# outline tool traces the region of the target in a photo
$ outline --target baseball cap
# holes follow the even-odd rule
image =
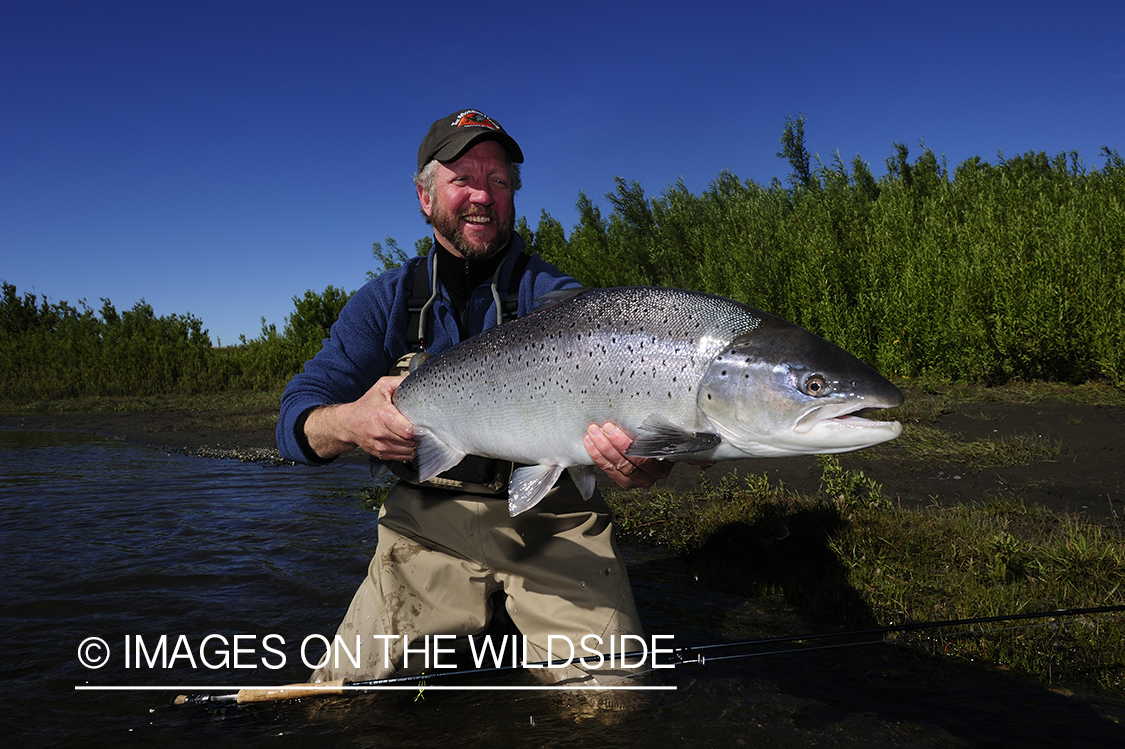
[[[475,109],[466,109],[457,111],[434,122],[421,144],[418,153],[418,170],[420,171],[433,159],[443,162],[453,161],[472,145],[480,140],[491,139],[498,141],[504,148],[510,160],[515,163],[523,163],[523,155],[521,149],[512,137],[506,133],[496,120]]]

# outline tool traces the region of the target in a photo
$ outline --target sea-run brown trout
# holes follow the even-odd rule
[[[425,481],[451,468],[470,454],[529,464],[511,474],[508,505],[513,516],[536,505],[566,468],[585,499],[594,491],[595,470],[582,440],[590,424],[612,422],[635,437],[627,455],[681,461],[704,461],[844,452],[879,444],[901,434],[900,423],[861,418],[862,412],[899,406],[904,398],[896,386],[846,351],[800,327],[752,307],[714,295],[671,288],[629,287],[572,291],[565,300],[504,325],[494,327],[426,361],[401,383],[393,402],[415,426],[418,479]]]

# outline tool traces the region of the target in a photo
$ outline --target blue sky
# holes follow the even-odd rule
[[[679,179],[698,194],[725,168],[756,183],[786,177],[789,165],[775,156],[787,115],[805,115],[807,147],[827,161],[837,149],[846,163],[859,153],[879,175],[896,142],[905,142],[917,156],[920,141],[954,166],[974,154],[994,162],[998,153],[1078,151],[1090,168],[1102,167],[1101,146],[1125,150],[1125,4],[1117,2],[716,3],[712,2],[424,3],[322,2],[71,2],[0,0],[0,279],[55,302],[109,298],[121,310],[144,298],[160,315],[191,312],[224,344],[259,335],[262,316],[281,327],[296,295],[330,285],[355,290],[373,266],[370,243],[392,235],[404,249],[426,233],[411,183],[418,144],[433,119],[472,106],[498,119],[519,142],[527,158],[516,210],[535,225],[543,208],[571,229],[580,190],[601,201],[616,175],[638,182],[653,196]]]

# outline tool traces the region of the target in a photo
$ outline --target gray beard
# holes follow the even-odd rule
[[[450,241],[461,256],[471,260],[478,260],[490,258],[508,245],[515,225],[511,220],[498,225],[498,230],[494,239],[484,246],[480,247],[470,244],[465,238],[460,221],[460,215],[454,215],[443,211],[435,210],[432,217],[432,224],[436,232]],[[498,219],[498,215],[489,207],[485,213],[495,223]],[[476,215],[481,215],[478,211]]]

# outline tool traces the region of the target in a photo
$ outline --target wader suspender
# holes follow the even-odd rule
[[[408,320],[406,328],[406,340],[408,352],[417,353],[425,350],[425,342],[420,334],[424,314],[428,309],[432,294],[429,273],[430,258],[427,257],[418,263],[408,303]],[[503,304],[498,304],[502,323],[518,317],[518,284],[528,265],[531,256],[521,251],[515,261]],[[494,286],[493,293],[497,293]]]
[[[507,482],[514,468],[513,463],[469,454],[456,466],[426,482],[424,486],[456,492],[497,496],[507,491]],[[406,329],[407,355],[400,359],[395,371],[405,374],[405,363],[411,354],[424,352],[425,346],[421,326],[435,296],[436,286],[430,283],[429,272],[430,258],[428,257],[418,264],[408,302],[408,320]],[[497,284],[501,263],[492,279],[492,292],[500,317],[499,324],[518,317],[519,283],[529,263],[530,255],[521,252],[515,260],[503,303],[499,299]],[[416,471],[409,464],[389,462],[385,465],[395,476],[418,486]]]

